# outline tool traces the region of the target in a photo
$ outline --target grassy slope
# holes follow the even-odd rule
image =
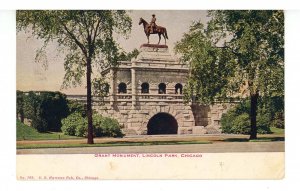
[[[75,139],[79,137],[64,135],[63,133],[59,132],[55,132],[39,133],[37,130],[22,123],[18,120],[17,121],[17,129],[16,133],[17,137],[16,136],[17,140],[46,140],[65,139]]]
[[[284,129],[276,128],[272,127],[270,128],[273,134],[284,134],[285,133]]]

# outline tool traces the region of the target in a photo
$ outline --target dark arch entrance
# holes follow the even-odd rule
[[[178,124],[175,118],[171,115],[167,113],[158,113],[151,118],[150,119],[147,125],[147,134],[149,135],[168,134],[177,134],[178,128]]]

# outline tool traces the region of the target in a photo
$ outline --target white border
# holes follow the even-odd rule
[[[88,189],[97,190],[113,190],[117,189],[128,190],[175,190],[173,191],[190,189],[201,190],[220,190],[224,191],[228,190],[232,191],[237,190],[250,191],[257,190],[299,190],[299,185],[298,181],[299,173],[299,146],[299,123],[297,119],[299,118],[299,89],[299,47],[299,25],[300,11],[287,11],[286,18],[286,125],[287,129],[286,152],[286,175],[285,179],[277,181],[237,181],[233,180],[223,181],[154,181],[111,181],[91,182],[24,182],[16,181],[15,172],[15,138],[11,131],[6,130],[9,128],[13,128],[15,123],[15,58],[15,32],[14,11],[0,11],[0,40],[1,44],[0,48],[1,58],[1,103],[0,115],[2,120],[2,126],[1,146],[0,181],[1,179],[0,189],[4,190],[8,188],[12,190],[84,190]],[[210,0],[210,2],[184,2],[177,0],[155,0],[150,3],[146,1],[136,0],[111,0],[105,4],[100,0],[97,1],[85,0],[83,5],[73,1],[63,2],[59,0],[45,1],[38,1],[30,0],[17,2],[13,0],[1,5],[3,9],[41,9],[45,8],[50,9],[58,8],[63,9],[83,8],[88,9],[94,8],[105,9],[130,9],[133,7],[137,9],[238,9],[299,9],[295,1],[291,0],[280,1],[254,0],[250,2],[240,1]]]
[[[179,0],[113,0],[80,0],[76,1],[72,0],[51,0],[47,1],[25,0],[11,0],[1,5],[1,9],[8,9],[12,10],[19,9],[140,9],[168,9],[166,10],[173,9],[179,10],[184,9],[200,9],[204,10],[211,9],[286,9],[295,9],[299,8],[299,3],[294,0],[229,0],[185,0],[187,1]]]

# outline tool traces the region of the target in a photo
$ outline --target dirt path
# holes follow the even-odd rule
[[[118,142],[141,142],[141,141],[145,142],[156,141],[216,141],[223,140],[227,138],[247,138],[250,136],[240,135],[163,135],[155,136],[145,135],[143,136],[135,136],[120,138],[94,138],[94,142],[97,143]],[[70,143],[68,144],[81,143],[86,143],[88,139],[84,138],[83,139],[79,139],[59,140],[27,140],[17,141],[18,146],[19,145],[32,144],[63,144]]]
[[[226,135],[222,134],[220,135],[168,135],[152,136],[148,135],[140,136],[135,136],[120,138],[95,138],[94,141],[96,143],[104,143],[115,142],[113,143],[122,142],[143,142],[164,141],[208,141],[215,142],[227,140],[242,139],[246,139],[250,137],[247,135]],[[27,140],[17,141],[17,145],[36,144],[74,144],[78,143],[79,144],[83,144],[87,142],[87,139],[83,138],[84,139],[80,139],[58,140]],[[268,134],[270,135],[259,135],[258,137],[274,138],[277,137],[284,137],[284,135]]]

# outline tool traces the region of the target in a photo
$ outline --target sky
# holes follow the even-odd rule
[[[64,55],[59,54],[56,50],[56,43],[51,43],[47,49],[47,53],[48,67],[46,68],[40,63],[35,62],[36,50],[42,46],[42,41],[36,39],[29,34],[22,31],[17,33],[17,37],[16,41],[17,45],[17,66],[16,70],[17,84],[17,90],[27,91],[31,90],[40,91],[44,90],[53,91],[60,91],[67,94],[85,94],[86,91],[84,83],[81,87],[65,89],[61,89],[64,74],[63,61]],[[138,24],[139,20],[141,17],[150,22],[153,13],[155,14],[157,19],[156,24],[167,28],[169,40],[167,40],[167,44],[172,55],[174,55],[173,49],[176,42],[180,40],[185,32],[188,32],[189,28],[193,21],[197,21],[200,20],[204,22],[208,20],[206,11],[197,11],[193,10],[183,11],[173,11],[151,10],[136,10],[128,12],[128,13],[132,19],[132,29],[129,38],[126,39],[122,36],[116,36],[116,40],[124,50],[128,52],[133,50],[135,48],[139,48],[141,44],[146,43],[147,39],[144,33],[142,25]],[[156,44],[158,41],[158,35],[150,35],[150,43]],[[162,44],[164,43],[163,36],[162,38]]]

